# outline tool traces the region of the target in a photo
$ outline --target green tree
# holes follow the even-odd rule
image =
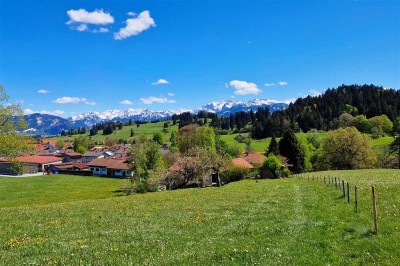
[[[16,130],[26,128],[26,123],[23,117],[23,111],[19,104],[10,104],[8,95],[2,86],[0,86],[0,157],[6,157],[12,159],[22,154],[25,150],[30,150],[29,139],[19,134]]]
[[[359,115],[355,117],[354,118],[352,124],[354,126],[361,132],[364,133],[370,133],[372,128],[372,125],[370,121],[363,115]]]
[[[400,116],[397,116],[394,120],[393,122],[392,135],[395,136],[399,136],[400,134]]]
[[[278,157],[271,153],[265,160],[263,164],[263,168],[269,170],[275,178],[276,178],[280,177],[282,164]]]
[[[384,133],[388,133],[389,134],[392,132],[393,124],[389,118],[385,115],[384,114],[382,115],[373,117],[369,119],[370,123],[372,124],[372,128],[376,127],[377,128],[381,129]]]
[[[90,141],[88,137],[84,135],[80,135],[74,138],[74,150],[77,151],[79,146],[80,148],[81,146],[80,151],[81,149],[81,152],[83,147],[86,151],[88,149],[90,145]]]
[[[160,145],[161,145],[165,142],[164,141],[162,134],[159,132],[155,132],[153,136],[153,141],[154,141]]]
[[[216,135],[215,142],[216,140],[216,152],[222,156],[222,158],[235,158],[240,156],[241,151],[240,147],[236,144],[237,143],[229,144],[225,141],[221,140],[220,135]]]
[[[288,159],[289,167],[290,170],[294,172],[300,172],[304,170],[305,168],[305,156],[303,151],[297,138],[292,130],[286,130],[283,136],[279,142],[279,148],[280,154]]]
[[[319,149],[321,145],[322,139],[321,141],[321,137],[319,133],[316,129],[313,129],[308,132],[306,138],[308,143],[310,143],[315,149]]]
[[[376,157],[372,149],[371,140],[368,136],[363,135],[354,127],[349,127],[347,128],[343,128],[333,131],[327,133],[326,137],[323,141],[322,150],[317,162],[317,168],[322,170],[329,169],[353,169],[372,168],[376,161]]]
[[[394,141],[390,144],[390,151],[391,153],[396,155],[398,160],[398,166],[400,170],[400,136],[396,136]]]
[[[211,151],[215,151],[215,133],[213,128],[207,126],[201,127],[197,125],[193,124],[189,125],[183,127],[179,129],[177,137],[177,146],[181,152],[186,152],[191,148],[198,147],[202,147],[207,149]]]
[[[171,135],[170,139],[171,145],[172,146],[176,147],[177,141],[177,136],[176,132],[172,132]]]
[[[76,150],[75,151],[79,153],[83,154],[87,152],[87,148],[83,146],[77,146]]]
[[[274,135],[271,139],[270,143],[266,152],[266,156],[274,154],[272,155],[279,155],[279,150],[278,141],[277,143],[276,139]]]
[[[154,179],[156,174],[159,170],[163,168],[164,164],[159,144],[153,141],[144,141],[142,142],[138,142],[132,145],[131,150],[132,150],[131,157],[132,166],[131,170],[133,174],[132,178],[131,183],[130,191],[142,192],[146,192],[149,188],[149,180]]]

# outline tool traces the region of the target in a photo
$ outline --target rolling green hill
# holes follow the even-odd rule
[[[399,231],[400,203],[400,170],[359,170],[313,173],[309,175],[322,175],[339,176],[359,186],[359,213],[354,213],[354,204],[347,204],[340,191],[331,186],[309,181],[305,178],[292,178],[273,180],[246,180],[230,184],[220,188],[190,189],[117,197],[115,191],[123,187],[123,181],[116,179],[89,178],[91,185],[84,184],[84,179],[66,176],[58,176],[6,179],[0,178],[1,195],[0,204],[0,265],[125,265],[129,264],[138,265],[241,265],[250,264],[273,265],[298,265],[311,264],[316,265],[371,264],[394,265],[400,261],[400,235]],[[371,211],[370,186],[373,182],[377,188],[380,231],[378,235],[371,234],[373,223]],[[39,180],[42,200],[36,201],[38,187],[31,185]],[[16,185],[27,192],[23,196],[15,195]],[[61,199],[54,196],[67,190],[69,195]],[[19,196],[27,199],[18,202]],[[17,204],[9,204],[16,199]]]
[[[158,122],[152,123],[141,124],[140,127],[132,126],[124,126],[122,130],[118,130],[107,136],[102,135],[102,131],[99,131],[97,135],[89,137],[94,141],[99,140],[105,140],[106,138],[119,139],[128,139],[129,141],[131,128],[133,128],[135,136],[139,135],[143,135],[147,136],[151,138],[155,132],[163,132],[163,128],[164,122]],[[271,138],[266,138],[259,140],[252,140],[251,144],[255,152],[263,153],[268,148]],[[240,133],[234,133],[236,134],[221,135],[221,139],[232,145],[234,144],[239,146],[243,151],[246,145],[243,143],[238,143],[234,138]],[[376,146],[388,145],[393,141],[392,137],[387,136],[379,138],[373,140],[373,145]],[[178,128],[178,125],[172,125],[172,121],[168,121],[169,123],[169,128],[168,133],[163,133],[164,140],[168,143],[172,132],[177,132]],[[75,136],[71,136],[67,137],[56,137],[56,139],[68,139],[72,140]],[[296,135],[305,137],[309,133],[297,133]],[[320,134],[321,138],[325,138],[326,132],[322,132],[318,134]]]

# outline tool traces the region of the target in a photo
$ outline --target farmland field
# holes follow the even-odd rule
[[[35,202],[37,186],[24,196],[34,202],[25,201],[12,204],[10,199],[18,200],[11,188],[19,185],[21,190],[30,190],[33,183],[24,178],[18,178],[13,184],[7,179],[0,179],[1,194],[0,205],[0,265],[48,265],[52,264],[85,265],[233,265],[255,264],[270,265],[288,265],[311,264],[315,265],[372,264],[397,265],[400,260],[400,196],[400,170],[360,170],[310,173],[309,176],[337,176],[359,186],[359,212],[354,214],[354,204],[347,204],[340,191],[331,186],[301,178],[291,178],[275,180],[246,180],[229,184],[220,188],[190,189],[117,197],[114,191],[122,187],[124,180],[96,178],[90,178],[91,186],[85,198],[74,195],[73,190],[79,190],[78,196],[84,194],[80,187],[85,177],[75,179],[71,177],[70,182],[55,183],[58,177],[64,180],[69,176],[52,176],[53,182],[40,184],[43,201]],[[372,182],[377,188],[380,231],[378,235],[372,234],[373,223],[371,209],[370,188]],[[70,186],[69,196],[61,199],[46,195],[63,193]],[[96,190],[105,197],[99,199]],[[111,181],[109,185],[103,184],[104,180]]]

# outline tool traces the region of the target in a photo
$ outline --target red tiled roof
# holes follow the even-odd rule
[[[83,163],[72,163],[73,166],[80,169],[84,169],[88,168],[87,164]]]
[[[264,162],[266,158],[266,156],[262,154],[250,153],[252,154],[245,154],[241,157],[249,163],[252,164],[261,166]]]
[[[108,158],[98,158],[100,159],[95,159],[88,163],[86,164],[90,167],[104,167],[109,169],[128,170],[130,169],[130,167],[128,163],[125,163],[125,160],[112,159]]]
[[[241,167],[251,169],[255,168],[252,165],[242,158],[235,158],[231,160],[233,161],[232,162],[234,166]]]
[[[32,156],[28,156],[16,157],[15,160],[23,163],[38,164],[45,164],[57,162],[61,162],[63,160],[58,157],[54,156],[44,156],[34,155]],[[3,158],[1,161],[8,161],[8,160]]]

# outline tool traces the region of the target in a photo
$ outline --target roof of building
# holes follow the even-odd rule
[[[82,158],[82,154],[80,153],[74,152],[70,152],[68,153],[62,153],[55,155],[58,157],[67,157],[67,156],[71,158]]]
[[[88,165],[84,163],[74,162],[72,164],[75,168],[84,169],[88,168]]]
[[[15,160],[23,163],[36,164],[45,164],[57,162],[62,162],[62,160],[60,157],[52,156],[47,156],[31,155],[33,156],[28,156],[16,157]],[[8,159],[2,158],[0,161],[9,161]]]
[[[109,158],[97,158],[99,159],[95,159],[87,164],[88,166],[93,167],[104,167],[109,169],[128,170],[130,169],[130,165],[124,160],[113,159]]]
[[[110,150],[116,154],[127,154],[131,152],[131,145],[129,144],[119,144],[115,145],[109,148],[109,150]]]
[[[106,152],[108,150],[104,148],[94,148],[90,150],[83,154],[84,157],[97,157]]]
[[[84,169],[88,168],[88,166],[86,164],[82,163],[63,163],[61,164],[57,164],[56,168],[64,170],[73,169],[73,168]]]
[[[252,169],[255,167],[242,158],[235,158],[231,160],[233,161],[232,162],[234,166],[241,167],[245,168]]]
[[[266,158],[266,156],[262,154],[252,153],[246,153],[241,157],[249,163],[253,165],[257,165],[261,166],[264,162]]]

